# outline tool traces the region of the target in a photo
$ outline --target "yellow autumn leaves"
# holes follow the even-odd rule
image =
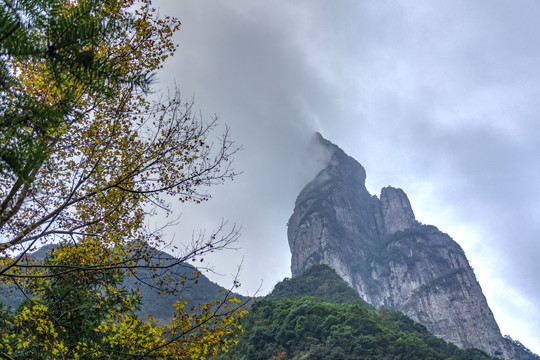
[[[159,16],[149,0],[50,0],[11,3],[4,1],[0,19],[16,23],[7,34],[0,33],[0,223],[0,284],[19,288],[28,298],[15,310],[0,308],[0,357],[15,359],[205,359],[221,350],[227,350],[242,331],[239,320],[245,312],[241,303],[229,294],[211,303],[188,310],[180,297],[172,319],[167,324],[137,317],[140,295],[125,288],[123,282],[126,276],[137,277],[141,269],[156,273],[173,265],[155,261],[155,250],[165,247],[162,228],[155,231],[148,226],[148,218],[158,211],[171,213],[166,198],[198,203],[209,198],[205,188],[234,176],[230,161],[237,150],[226,131],[213,148],[212,135],[216,120],[206,123],[192,114],[192,102],[183,102],[178,91],[154,103],[147,98],[151,76],[177,48],[173,38],[181,24],[176,18]],[[222,228],[205,238],[195,239],[183,253],[177,254],[176,264],[192,260],[201,260],[205,254],[225,247],[239,236],[234,229],[221,236]],[[179,289],[166,276],[153,284],[159,293],[173,294]],[[29,255],[39,244],[59,244],[44,260]]]

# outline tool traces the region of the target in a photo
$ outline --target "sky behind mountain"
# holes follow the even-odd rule
[[[377,195],[386,184],[401,188],[408,194],[417,219],[449,233],[465,250],[503,333],[509,334],[540,354],[540,283],[537,279],[540,269],[540,182],[540,101],[540,21],[540,3],[532,0],[513,2],[494,0],[438,2],[432,1],[366,1],[278,0],[259,2],[245,0],[155,1],[162,14],[180,18],[179,50],[160,73],[158,87],[173,87],[175,82],[188,100],[192,95],[205,120],[217,113],[222,123],[230,126],[232,138],[245,149],[236,157],[235,168],[243,173],[233,181],[211,189],[214,198],[198,206],[172,205],[182,221],[172,230],[177,244],[202,229],[214,229],[223,218],[243,228],[237,250],[220,252],[208,259],[218,274],[209,276],[226,287],[241,262],[242,293],[254,293],[262,282],[261,293],[269,292],[275,283],[290,274],[290,255],[286,235],[286,224],[299,191],[324,165],[324,156],[309,146],[309,139],[317,130],[366,167],[368,191]]]

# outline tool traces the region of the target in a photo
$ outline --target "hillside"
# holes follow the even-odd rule
[[[476,349],[468,349],[464,350],[429,333],[425,327],[415,322],[400,312],[383,308],[378,310],[366,304],[332,269],[325,265],[319,265],[309,269],[301,275],[292,279],[286,279],[275,286],[274,291],[265,298],[254,303],[242,323],[246,332],[230,353],[214,358],[234,360],[246,359],[255,360],[281,359],[326,360],[381,359],[389,360],[400,359],[428,359],[479,360],[498,359]]]
[[[287,278],[275,285],[271,293],[265,297],[266,300],[277,301],[287,298],[287,299],[296,300],[306,296],[310,296],[324,302],[336,303],[359,302],[368,305],[360,297],[335,271],[326,265],[315,265],[303,273],[300,277],[296,277],[291,279]]]
[[[139,289],[142,295],[142,305],[139,311],[140,316],[145,318],[150,314],[153,318],[166,321],[171,317],[174,309],[172,305],[182,298],[190,305],[196,305],[210,302],[223,296],[220,292],[223,288],[212,282],[194,266],[186,263],[179,263],[175,257],[162,251],[153,250],[149,268],[140,270],[136,276],[126,276],[124,283],[127,289]],[[16,286],[10,285],[0,287],[0,302],[9,307],[15,308],[26,297]],[[53,245],[47,245],[30,254],[36,258],[43,260]],[[168,283],[172,284],[168,288],[172,292],[157,294],[166,288]],[[246,297],[236,294],[235,296],[245,301]],[[152,268],[160,262],[161,269]],[[171,281],[164,281],[165,277]],[[177,291],[172,291],[174,286]],[[175,286],[184,283],[185,285]]]

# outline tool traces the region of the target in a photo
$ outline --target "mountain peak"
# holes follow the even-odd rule
[[[409,199],[402,189],[391,187],[382,188],[380,199],[368,193],[365,184],[366,173],[362,165],[317,132],[314,139],[329,152],[329,162],[301,192],[296,201],[294,211],[288,223],[288,239],[292,254],[291,267],[293,277],[299,276],[310,267],[317,264],[326,264],[332,268],[367,302],[376,307],[382,306],[402,311],[425,326],[434,334],[463,348],[479,348],[493,355],[513,358],[512,351],[504,340],[471,267],[462,249],[456,242],[433,226],[425,226],[416,221]]]
[[[386,234],[390,234],[412,228],[418,225],[408,197],[402,189],[388,186],[382,189],[380,197],[382,214],[384,221]]]
[[[325,138],[317,131],[314,135],[314,142],[329,153],[329,160],[327,165],[316,178],[326,177],[329,175],[336,177],[340,177],[348,180],[357,181],[363,184],[365,183],[366,173],[362,165],[353,158],[348,155],[339,147]]]

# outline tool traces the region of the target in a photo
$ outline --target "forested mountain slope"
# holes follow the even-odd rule
[[[151,260],[146,267],[141,267],[136,276],[126,276],[124,283],[127,290],[139,289],[142,297],[141,308],[138,312],[144,319],[150,314],[153,318],[167,321],[172,316],[174,309],[172,305],[184,299],[190,307],[211,302],[224,296],[220,291],[225,289],[209,280],[199,269],[185,262],[180,262],[173,256],[162,251],[153,250]],[[24,300],[25,296],[22,291],[12,284],[0,286],[0,302],[9,307],[15,308]],[[54,245],[46,245],[30,255],[43,260]],[[234,293],[234,296],[244,301],[246,297]],[[168,288],[178,290],[168,293],[162,293]],[[159,262],[160,268],[154,267]]]
[[[247,360],[289,359],[320,360],[367,359],[430,359],[477,360],[498,359],[476,349],[468,349],[464,350],[429,333],[425,327],[415,322],[400,312],[382,308],[378,310],[367,304],[338,276],[334,270],[325,265],[319,265],[311,268],[298,277],[285,280],[276,285],[273,292],[263,299],[256,301],[242,321],[245,332],[240,341],[230,352],[214,359]]]
[[[408,198],[403,190],[389,186],[382,189],[379,197],[369,193],[365,184],[366,172],[362,165],[333,143],[316,134],[315,141],[328,156],[328,162],[312,181],[307,184],[297,197],[293,213],[288,222],[288,239],[291,251],[291,269],[293,278],[298,276],[315,264],[326,264],[332,268],[368,303],[377,308],[382,307],[401,311],[427,328],[431,333],[464,349],[479,348],[492,355],[510,359],[523,359],[529,356],[522,348],[503,337],[465,253],[457,242],[434,226],[421,224],[416,219]]]

